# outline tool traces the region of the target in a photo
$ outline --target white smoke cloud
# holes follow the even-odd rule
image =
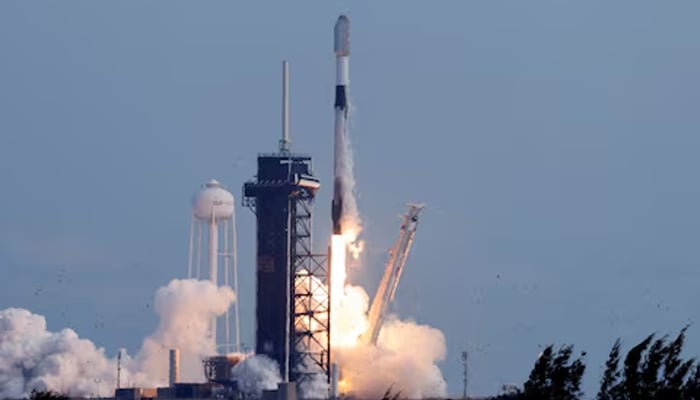
[[[276,390],[282,381],[279,370],[278,362],[264,355],[258,355],[250,354],[232,368],[232,379],[237,382],[239,390],[248,395],[260,397],[264,390]],[[311,376],[313,379],[302,382],[297,388],[301,398],[312,399],[320,399],[328,397],[329,386],[323,374],[316,374]],[[317,368],[305,368],[301,365],[301,369],[311,372],[317,371]]]
[[[203,369],[201,363],[202,357],[216,353],[214,343],[209,337],[209,325],[212,318],[224,314],[235,299],[233,291],[227,287],[218,287],[208,281],[189,279],[187,280],[174,280],[156,292],[154,303],[154,309],[161,319],[157,331],[143,341],[141,350],[129,368],[140,372],[136,382],[145,385],[166,385],[168,381],[168,351],[172,348],[179,348],[181,355],[181,369],[180,374],[182,381],[204,381]]]
[[[274,390],[281,381],[278,363],[265,355],[251,355],[240,362],[233,367],[232,372],[233,379],[238,382],[239,388],[242,392],[253,395],[260,396],[263,390]]]
[[[113,387],[115,378],[116,364],[105,357],[103,348],[97,348],[91,341],[80,339],[72,329],[65,329],[59,332],[47,332],[45,318],[23,309],[10,308],[0,311],[0,398],[21,398],[27,395],[33,390],[44,390],[48,389],[76,395],[104,395],[109,393],[108,387]]]
[[[437,364],[445,359],[446,355],[445,337],[441,331],[435,328],[417,323],[411,320],[401,320],[394,318],[385,323],[378,339],[378,348],[383,354],[376,361],[380,363],[380,369],[391,371],[395,389],[401,390],[404,396],[411,398],[443,397],[447,395],[447,385]]]
[[[447,395],[447,385],[437,364],[446,357],[445,336],[437,329],[408,320],[403,322],[393,315],[383,325],[376,345],[363,343],[357,338],[368,329],[367,313],[369,298],[362,287],[347,285],[345,289],[345,296],[338,312],[343,314],[340,327],[337,322],[333,329],[342,330],[342,335],[336,336],[336,344],[334,348],[335,360],[341,367],[341,378],[352,394],[361,398],[379,398],[390,388],[395,392],[400,392],[403,398],[418,398],[443,397]]]
[[[116,358],[107,358],[104,348],[97,348],[91,341],[79,338],[76,332],[70,329],[53,332],[48,331],[45,318],[24,309],[11,308],[0,311],[0,398],[22,398],[28,396],[32,390],[51,390],[76,396],[110,396],[115,388],[117,364]],[[150,387],[167,384],[168,371],[167,349],[178,346],[183,354],[182,375],[183,379],[196,381],[204,379],[200,361],[202,356],[213,354],[213,347],[208,338],[208,322],[212,316],[223,314],[234,300],[234,293],[228,288],[218,288],[208,281],[186,280],[172,280],[169,285],[158,290],[155,297],[155,308],[160,318],[160,323],[155,333],[144,340],[141,351],[133,358],[125,354],[123,358],[122,381]]]
[[[301,398],[306,399],[323,399],[328,398],[329,392],[329,385],[325,378],[325,375],[321,374],[315,374],[311,375],[311,379],[304,381],[298,386],[298,390]]]

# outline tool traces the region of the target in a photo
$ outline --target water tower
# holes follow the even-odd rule
[[[216,180],[211,180],[194,196],[192,206],[192,215],[189,244],[188,278],[209,279],[214,285],[219,285],[221,273],[224,286],[231,286],[234,292],[238,296],[236,253],[236,237],[234,199],[233,195]],[[217,318],[212,319],[210,329],[211,338],[217,349],[224,347],[224,353],[230,353],[232,349],[230,323],[230,314],[227,309],[222,340],[217,328]],[[238,298],[234,305],[235,337],[235,351],[240,352],[239,337]],[[202,270],[203,261],[207,263],[209,269],[205,275]]]

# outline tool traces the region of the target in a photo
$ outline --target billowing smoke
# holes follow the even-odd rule
[[[144,378],[138,379],[137,384],[166,386],[168,379],[168,352],[170,348],[179,348],[181,353],[181,380],[195,382],[204,380],[203,370],[201,362],[202,357],[216,353],[214,344],[209,335],[209,324],[213,317],[224,314],[235,299],[233,291],[227,287],[218,287],[208,281],[191,279],[187,280],[174,280],[156,292],[154,303],[154,309],[161,319],[157,330],[143,342],[141,350],[129,368],[137,370]]]
[[[279,370],[278,363],[272,359],[264,355],[249,354],[248,356],[234,366],[232,370],[232,379],[237,382],[239,390],[245,394],[258,397],[262,396],[262,392],[266,390],[276,390],[282,381]],[[299,385],[298,390],[301,398],[312,399],[327,398],[329,386],[323,374],[312,374],[310,380],[306,380]],[[308,372],[317,372],[316,368],[308,368]],[[303,370],[305,366],[299,366]]]
[[[260,396],[263,390],[274,390],[281,381],[278,363],[264,355],[251,355],[235,365],[232,370],[233,379],[238,382],[239,388],[242,392],[252,395]]]
[[[343,367],[344,377],[357,396],[367,398],[380,396],[390,388],[395,392],[400,392],[402,398],[428,398],[443,397],[447,395],[447,386],[437,363],[445,358],[446,352],[444,336],[439,330],[425,325],[419,325],[412,321],[392,320],[383,326],[377,346],[361,345],[357,348],[341,349],[336,356]]]
[[[348,321],[347,325],[334,326],[334,329],[343,329],[343,335],[338,338],[339,343],[334,347],[335,360],[341,367],[341,375],[340,390],[349,392],[361,398],[379,398],[390,388],[395,393],[400,391],[401,397],[416,398],[443,397],[447,395],[447,385],[437,364],[446,357],[446,348],[444,335],[437,329],[410,321],[402,321],[394,316],[384,323],[376,345],[364,343],[357,338],[368,328],[366,313],[368,309],[368,296],[362,287],[347,285],[345,289],[346,295],[338,312],[343,314],[342,321]]]
[[[325,378],[324,374],[315,374],[310,376],[310,379],[304,381],[299,384],[298,389],[301,398],[306,399],[324,399],[328,397],[329,389],[329,385]]]
[[[33,390],[51,390],[76,396],[110,396],[115,387],[117,362],[115,358],[106,358],[104,349],[96,347],[91,341],[79,338],[72,329],[65,329],[58,332],[47,332],[45,318],[23,309],[10,308],[0,311],[0,398],[24,398]],[[123,357],[122,381],[152,387],[167,384],[168,364],[167,352],[169,348],[179,347],[183,355],[182,378],[188,380],[203,380],[201,357],[213,354],[212,344],[208,337],[208,323],[212,316],[223,314],[234,300],[234,293],[228,288],[218,288],[208,281],[186,280],[173,280],[165,287],[158,289],[155,298],[155,308],[160,318],[160,323],[155,333],[144,340],[141,351],[133,358],[127,355]]]
[[[109,393],[114,386],[116,366],[113,361],[106,359],[103,348],[96,348],[92,342],[81,338],[71,329],[65,329],[58,332],[47,332],[45,318],[23,309],[11,308],[0,311],[0,398],[21,398],[27,395],[34,389],[40,390],[49,389],[76,395],[103,395]]]

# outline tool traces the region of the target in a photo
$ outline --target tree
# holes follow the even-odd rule
[[[586,353],[582,353],[579,358],[572,360],[573,346],[564,346],[555,352],[551,344],[541,354],[531,372],[528,380],[524,385],[524,398],[535,400],[577,400],[583,395],[580,388],[582,378],[585,372],[585,364],[582,360]]]
[[[692,358],[685,360],[681,356],[688,325],[680,331],[675,339],[669,341],[668,335],[656,339],[654,334],[648,336],[629,350],[623,360],[621,353],[621,340],[617,339],[610,352],[595,400],[700,400],[700,365]],[[550,344],[540,355],[523,387],[511,393],[504,393],[491,399],[496,400],[577,400],[583,396],[580,387],[585,368],[583,359],[585,353],[576,359],[572,358],[573,346],[565,346],[556,351]]]
[[[684,392],[684,396],[683,400],[696,400],[700,399],[700,365],[694,367],[694,371],[692,375],[685,384],[683,388]]]
[[[596,400],[700,400],[700,366],[696,366],[695,359],[683,360],[680,356],[688,327],[686,325],[673,341],[669,342],[666,336],[654,340],[654,335],[650,335],[627,352],[622,372],[619,368],[620,354],[620,339],[616,341],[610,353]]]
[[[582,397],[581,381],[585,371],[585,364],[583,360],[585,353],[581,353],[580,357],[572,360],[573,346],[564,346],[555,351],[553,345],[548,345],[538,358],[522,390],[514,393],[503,394],[493,399],[498,400],[578,400]]]
[[[603,376],[601,380],[601,386],[596,400],[611,400],[617,398],[616,385],[622,375],[618,369],[620,358],[620,351],[621,343],[620,339],[617,339],[609,355],[608,361],[606,363],[606,368]]]

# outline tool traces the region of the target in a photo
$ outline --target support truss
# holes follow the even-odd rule
[[[293,308],[291,348],[291,365],[293,378],[299,385],[308,380],[329,382],[330,374],[330,315],[328,258],[326,254],[320,255],[312,253],[311,226],[311,208],[314,194],[302,188],[290,195],[290,248],[293,278],[290,282]]]

